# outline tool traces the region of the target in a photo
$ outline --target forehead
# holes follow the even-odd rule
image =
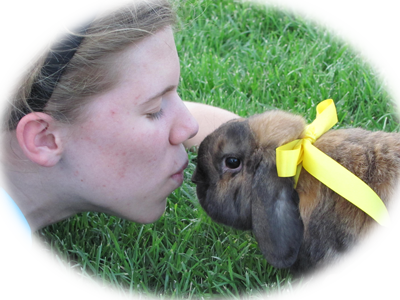
[[[243,148],[246,149],[252,146],[253,138],[249,125],[248,120],[243,119],[241,120],[235,120],[222,125],[222,126],[212,133],[210,138],[209,145],[212,153],[217,153],[220,155],[231,154],[239,152],[243,152]]]
[[[110,65],[109,70],[105,70],[104,76],[113,76],[112,81],[116,82],[111,89],[102,94],[95,96],[86,109],[86,114],[93,114],[102,112],[108,107],[117,108],[121,108],[127,111],[132,111],[133,106],[144,104],[155,94],[157,94],[164,90],[169,86],[177,85],[179,83],[180,71],[179,59],[177,53],[174,41],[172,29],[166,28],[153,35],[144,39],[136,44],[132,44],[122,51],[113,55],[110,59]]]
[[[172,29],[167,27],[135,44],[129,46],[121,52],[114,55],[112,68],[114,69],[116,84],[113,89],[115,93],[138,104],[144,103],[153,95],[159,93],[164,90],[169,86],[175,86],[179,84],[180,70],[180,66]]]
[[[131,74],[134,72],[138,72],[149,71],[149,68],[161,63],[164,68],[171,67],[175,67],[179,62],[172,29],[167,27],[148,37],[137,43],[131,45],[115,56],[116,66],[122,75]]]

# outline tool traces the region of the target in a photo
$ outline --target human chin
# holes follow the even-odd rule
[[[166,206],[166,202],[167,198],[162,198],[164,199],[160,200],[159,201],[156,206],[157,207],[153,207],[145,216],[141,216],[136,222],[144,224],[152,223],[156,221],[164,214]]]

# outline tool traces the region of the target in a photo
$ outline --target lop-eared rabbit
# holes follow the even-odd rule
[[[304,274],[335,260],[365,235],[376,222],[364,212],[334,192],[312,176],[303,167],[295,189],[293,177],[278,177],[276,165],[276,148],[294,140],[302,138],[306,124],[303,117],[279,110],[272,110],[252,117],[233,120],[222,125],[203,140],[198,149],[197,166],[192,178],[201,206],[214,221],[242,230],[252,230],[264,256],[269,263],[278,268],[290,268],[294,274]],[[313,145],[342,165],[370,186],[387,206],[390,199],[393,195],[399,178],[400,166],[400,133],[372,132],[357,128],[329,130],[315,141]]]

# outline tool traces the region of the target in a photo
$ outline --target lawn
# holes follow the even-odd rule
[[[398,131],[399,127],[390,96],[385,90],[385,85],[376,74],[350,46],[327,30],[310,21],[276,8],[225,0],[188,0],[175,2],[179,20],[175,36],[181,63],[181,80],[179,92],[183,100],[206,103],[227,109],[245,117],[269,109],[278,108],[301,114],[311,122],[315,117],[315,107],[320,101],[330,98],[334,99],[337,107],[339,122],[336,127],[361,127],[372,130]],[[111,286],[123,294],[155,295],[161,298],[209,298],[218,296],[233,297],[253,297],[261,293],[276,291],[282,293],[290,291],[296,283],[288,271],[275,269],[265,261],[251,232],[241,232],[212,222],[200,207],[195,194],[195,188],[190,179],[195,166],[196,153],[193,149],[188,152],[190,163],[186,171],[184,184],[169,197],[165,213],[156,223],[145,225],[138,224],[100,213],[84,213],[45,228],[36,234],[43,242],[50,253],[85,277],[93,278]]]

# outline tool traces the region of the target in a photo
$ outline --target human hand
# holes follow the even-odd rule
[[[338,274],[333,274],[326,277],[322,285],[322,289],[324,293],[365,293],[365,259],[400,259],[400,252],[396,252],[392,247],[386,244],[381,244],[366,252],[355,262],[351,265],[346,268],[342,273]]]

